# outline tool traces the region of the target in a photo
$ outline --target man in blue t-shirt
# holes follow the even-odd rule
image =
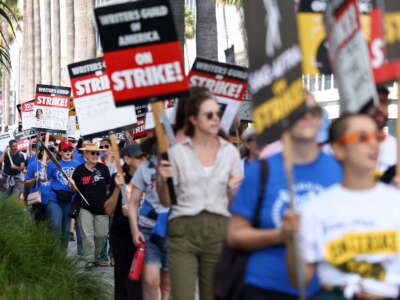
[[[232,247],[251,252],[245,272],[245,278],[244,299],[297,299],[298,292],[290,283],[286,265],[284,240],[281,226],[283,213],[289,204],[290,199],[287,184],[282,153],[278,153],[267,159],[269,173],[266,183],[260,216],[260,228],[253,228],[251,224],[254,217],[260,186],[260,162],[256,161],[247,168],[245,178],[231,206],[232,218],[228,230],[228,244]],[[342,177],[342,172],[338,162],[331,156],[320,151],[316,139],[321,121],[321,109],[312,96],[308,95],[306,102],[306,114],[287,131],[292,144],[294,167],[293,166],[295,202],[297,207],[303,205],[311,196],[319,193],[331,185],[340,181]],[[318,283],[315,277],[306,294],[311,295],[318,290]]]

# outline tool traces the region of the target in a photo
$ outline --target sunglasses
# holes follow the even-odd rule
[[[311,116],[316,117],[320,117],[322,114],[322,108],[320,106],[316,105],[312,106],[306,106],[304,115],[305,114],[309,113]]]
[[[62,150],[64,153],[69,152],[73,152],[73,148],[66,148]]]
[[[106,145],[102,146],[99,146],[100,149],[109,149],[110,147],[110,145]]]
[[[386,134],[381,130],[377,130],[373,132],[358,131],[360,132],[352,132],[344,136],[338,140],[339,143],[344,144],[350,143],[352,142],[360,144],[365,144],[369,143],[372,139],[374,139],[379,143],[383,142],[386,138]]]
[[[100,152],[92,151],[88,153],[95,156],[99,156],[100,154]]]
[[[208,120],[211,120],[214,116],[214,114],[217,118],[221,119],[222,115],[222,112],[221,111],[215,112],[210,112],[212,111],[208,112],[204,113],[204,114]]]

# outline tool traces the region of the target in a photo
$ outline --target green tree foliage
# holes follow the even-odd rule
[[[27,299],[32,300],[63,300],[110,299],[108,293],[112,288],[100,278],[100,275],[79,266],[79,262],[77,257],[68,256],[66,250],[58,245],[55,237],[44,224],[36,225],[31,220],[30,214],[19,206],[15,198],[6,198],[2,193],[0,195],[0,299],[17,300]]]
[[[185,39],[193,39],[195,36],[195,18],[191,12],[187,5],[185,5],[185,33],[184,35]]]

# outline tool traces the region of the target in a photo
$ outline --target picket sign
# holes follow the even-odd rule
[[[305,107],[305,93],[303,88],[301,67],[302,57],[298,40],[296,19],[292,1],[284,1],[273,0],[269,1],[244,1],[244,8],[249,49],[249,75],[248,82],[253,104],[253,116],[257,141],[260,145],[273,142],[279,139],[282,134],[286,142],[285,169],[291,204],[294,202],[292,147],[288,144],[291,140],[285,133],[292,123],[303,115]],[[292,238],[295,250],[296,274],[300,300],[306,299],[306,287],[303,270],[303,265],[300,254],[298,237],[293,233]]]
[[[96,24],[98,29],[103,50],[105,64],[116,106],[122,106],[185,96],[189,88],[187,76],[185,76],[183,55],[176,31],[171,8],[168,1],[160,0],[143,0],[95,8],[94,12]]]
[[[115,105],[108,76],[105,72],[105,65],[102,58],[97,58],[71,64],[68,67],[74,99],[74,104],[79,123],[80,132],[82,136],[91,138],[105,135],[111,132],[120,132],[135,127],[137,122],[135,109],[134,106],[129,106],[118,108]]]
[[[34,104],[35,100],[31,100],[21,104],[21,113],[20,113],[22,125],[22,129],[23,131],[30,130],[36,123],[34,108]]]
[[[12,133],[3,133],[5,134],[0,134],[0,151],[4,151],[5,148],[9,145],[9,141],[13,138],[11,134]]]
[[[35,103],[34,106],[35,123],[32,128],[40,132],[60,133],[63,134],[67,133],[71,89],[68,87],[56,86],[37,84],[36,89]]]

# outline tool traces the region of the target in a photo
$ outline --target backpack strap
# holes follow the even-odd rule
[[[267,180],[269,175],[269,169],[268,164],[266,159],[261,159],[263,160],[259,160],[260,166],[260,178],[258,194],[257,202],[254,217],[252,222],[252,226],[257,228],[260,224],[260,214],[265,193],[265,189],[267,184]]]

